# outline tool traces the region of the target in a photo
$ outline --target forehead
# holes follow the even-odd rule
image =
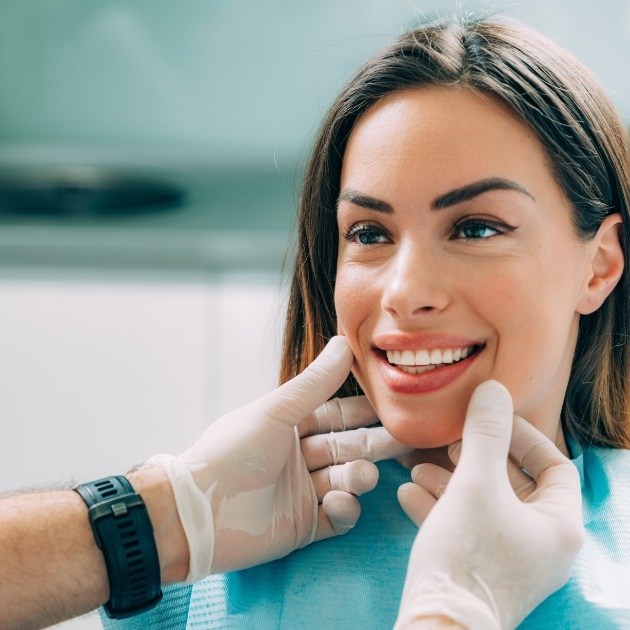
[[[543,148],[533,131],[510,108],[497,98],[468,88],[456,87],[427,87],[395,92],[378,102],[359,118],[351,132],[344,155],[341,177],[342,187],[351,186],[367,192],[366,188],[382,195],[391,190],[402,194],[410,187],[414,190],[431,188],[432,195],[487,177],[505,177],[528,184],[535,194],[550,187],[557,189]]]

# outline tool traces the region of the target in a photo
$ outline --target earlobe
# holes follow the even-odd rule
[[[592,249],[591,258],[587,268],[588,276],[585,280],[585,285],[577,307],[577,312],[584,315],[592,313],[599,308],[614,289],[621,277],[624,269],[624,255],[621,243],[621,233],[622,219],[618,212],[605,218],[591,243]]]

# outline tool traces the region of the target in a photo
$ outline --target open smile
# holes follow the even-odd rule
[[[478,343],[447,348],[387,349],[373,348],[378,360],[381,375],[386,385],[396,393],[411,394],[419,394],[432,392],[447,386],[459,378],[474,362],[486,346]]]
[[[480,345],[472,345],[464,347],[458,347],[442,349],[394,350],[387,350],[386,355],[388,362],[404,372],[411,374],[421,374],[437,368],[438,366],[455,364],[471,356],[480,349]]]

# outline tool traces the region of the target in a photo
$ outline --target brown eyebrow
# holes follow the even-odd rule
[[[345,188],[340,194],[337,201],[337,205],[342,200],[348,201],[356,205],[369,209],[388,214],[393,214],[393,207],[387,202],[371,197],[351,188]]]
[[[465,202],[491,190],[513,190],[522,193],[526,195],[535,201],[534,196],[525,188],[514,181],[502,178],[489,178],[474,182],[449,192],[436,198],[431,204],[431,208],[437,210]]]
[[[535,201],[535,197],[525,188],[514,181],[502,178],[488,178],[471,183],[442,195],[433,200],[431,204],[431,209],[438,210],[465,202],[492,190],[513,190],[524,194]],[[364,194],[352,188],[344,188],[338,198],[337,203],[343,200],[348,201],[356,205],[379,212],[390,214],[394,212],[393,207],[387,202]]]

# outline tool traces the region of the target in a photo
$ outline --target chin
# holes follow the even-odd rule
[[[362,374],[354,374],[355,378],[373,406],[381,423],[395,439],[405,445],[420,449],[443,447],[461,439],[469,401],[477,383],[467,383],[450,391],[440,390],[435,392],[420,394],[407,394],[394,392],[389,388],[381,385],[378,379],[361,378]]]
[[[461,439],[463,430],[464,420],[464,414],[455,414],[449,418],[432,416],[428,417],[424,414],[411,414],[400,409],[382,408],[373,404],[382,424],[396,440],[408,446],[416,448],[435,448],[445,446]]]

